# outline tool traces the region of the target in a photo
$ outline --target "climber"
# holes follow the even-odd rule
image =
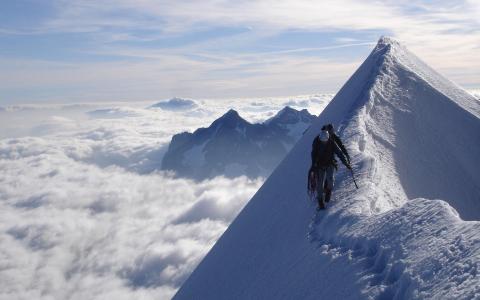
[[[312,164],[309,171],[308,182],[309,180],[309,192],[313,193],[316,192],[316,197],[318,201],[318,209],[325,209],[325,202],[329,202],[334,184],[334,173],[336,168],[334,154],[340,159],[347,169],[351,170],[351,167],[346,155],[342,151],[335,141],[333,137],[330,136],[326,126],[324,126],[319,135],[315,137],[312,146],[312,150],[311,154]]]

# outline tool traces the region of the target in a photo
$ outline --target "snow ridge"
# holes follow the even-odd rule
[[[480,256],[480,222],[473,220],[480,220],[480,174],[475,169],[480,163],[480,120],[477,114],[480,105],[477,100],[428,68],[399,43],[389,38],[382,38],[367,59],[351,77],[235,220],[178,292],[174,299],[415,299],[480,299],[480,286],[478,276]],[[327,210],[312,216],[316,204],[307,202],[306,176],[310,163],[311,142],[324,123],[333,123],[349,151],[360,188],[356,191],[349,173],[341,167],[336,177],[336,189]]]

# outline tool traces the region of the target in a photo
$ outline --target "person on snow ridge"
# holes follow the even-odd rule
[[[325,209],[325,202],[329,202],[334,184],[334,172],[336,167],[335,163],[334,154],[340,159],[347,169],[352,169],[346,157],[337,144],[330,136],[326,128],[321,131],[321,132],[313,141],[311,154],[312,164],[309,171],[309,189],[313,187],[315,188],[318,202],[318,209]]]
[[[335,140],[334,141],[339,147],[342,152],[345,156],[349,165],[351,162],[350,157],[347,151],[340,138],[335,132],[334,128],[332,124],[327,124],[322,127],[321,130],[327,130],[331,139]]]

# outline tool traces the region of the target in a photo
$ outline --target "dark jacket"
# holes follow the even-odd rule
[[[318,136],[314,139],[312,146],[311,158],[312,160],[312,168],[325,168],[329,166],[335,166],[334,154],[339,157],[343,164],[348,167],[349,165],[346,157],[341,150],[334,140],[334,139],[330,138],[327,142],[322,142]]]
[[[326,124],[328,125],[324,125],[321,130],[327,130],[330,136],[330,138],[332,138],[339,147],[347,159],[348,163],[350,163],[350,157],[348,153],[339,136],[337,135],[336,135],[333,124]]]

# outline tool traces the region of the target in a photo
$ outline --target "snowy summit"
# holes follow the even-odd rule
[[[366,60],[351,77],[238,216],[177,293],[174,299],[480,299],[479,265],[480,255],[480,173],[477,168],[480,164],[480,104],[475,98],[434,71],[397,41],[384,36],[378,43]],[[333,123],[351,155],[353,168],[360,188],[356,191],[349,173],[340,167],[333,198],[327,211],[315,212],[315,203],[309,201],[306,189],[312,141],[325,123]]]

